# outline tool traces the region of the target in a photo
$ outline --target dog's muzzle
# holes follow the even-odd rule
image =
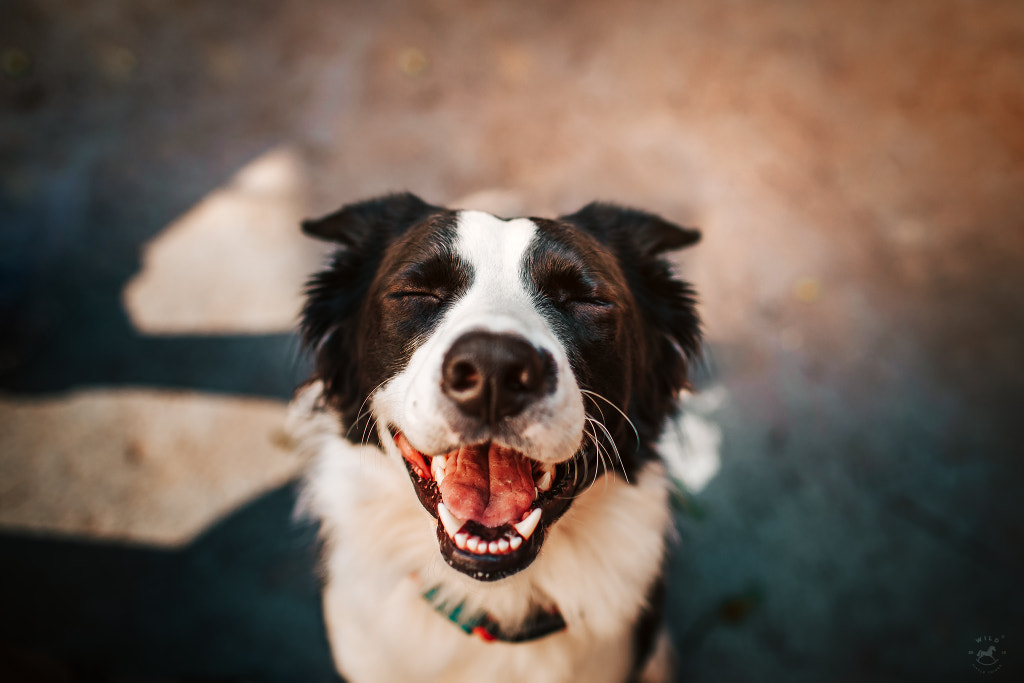
[[[422,453],[396,428],[391,433],[405,461],[423,506],[438,518],[437,534],[443,558],[453,567],[480,580],[495,580],[526,568],[536,556],[543,541],[546,527],[561,515],[572,501],[573,481],[567,464],[542,463],[508,444],[519,421],[532,419],[530,409],[554,392],[558,383],[556,363],[550,352],[538,348],[519,335],[476,330],[463,333],[451,345],[442,360],[440,388],[448,404],[446,411],[448,422],[460,437],[460,443],[444,453]]]

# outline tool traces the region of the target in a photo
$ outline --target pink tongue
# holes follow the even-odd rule
[[[534,500],[535,489],[531,466],[528,460],[514,451],[489,444],[461,448],[448,456],[444,477],[439,487],[443,502],[455,516],[465,520],[474,520],[488,527],[495,527],[520,521],[523,514],[528,511]]]

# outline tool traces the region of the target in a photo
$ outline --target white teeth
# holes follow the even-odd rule
[[[542,512],[540,508],[535,508],[527,517],[517,524],[514,527],[524,540],[528,540],[535,530],[540,520]]]
[[[461,531],[454,536],[454,542],[458,548],[479,555],[489,554],[494,555],[506,554],[519,548],[525,542],[523,537],[510,531],[503,536],[495,540],[489,541],[476,536],[472,536],[467,532]],[[531,520],[538,518],[533,516]]]
[[[541,508],[536,508],[523,515],[523,520],[513,526],[514,530],[507,530],[503,536],[493,540],[487,540],[463,530],[465,522],[454,515],[444,503],[439,503],[437,508],[439,517],[446,531],[452,539],[458,549],[480,555],[501,555],[516,551],[533,535],[542,516]]]
[[[457,532],[461,529],[465,521],[458,518],[442,503],[438,503],[438,514],[443,526],[450,537],[454,537]]]
[[[431,460],[430,469],[431,467],[431,473],[438,485],[440,485],[445,475],[446,456],[442,455],[438,456],[434,456]]]
[[[542,492],[550,490],[553,481],[553,477],[551,471],[545,471],[541,477],[535,481],[537,489]]]

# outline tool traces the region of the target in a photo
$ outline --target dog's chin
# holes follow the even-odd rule
[[[550,527],[563,515],[573,500],[576,486],[570,462],[547,467],[520,453],[512,452],[512,456],[531,466],[535,484],[533,498],[525,512],[506,518],[485,516],[481,519],[459,519],[445,503],[443,489],[444,471],[435,461],[443,462],[459,450],[438,458],[416,451],[399,430],[393,430],[393,435],[401,453],[418,498],[425,510],[436,519],[436,535],[441,555],[448,565],[471,578],[482,581],[496,581],[510,576],[526,568],[537,558]],[[489,444],[478,444],[466,448],[487,449]]]

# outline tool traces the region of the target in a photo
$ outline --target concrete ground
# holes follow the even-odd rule
[[[471,0],[223,3],[17,0],[0,5],[0,663],[3,680],[333,680],[317,602],[312,530],[290,519],[298,463],[279,434],[283,405],[305,368],[292,330],[300,284],[324,253],[298,235],[296,221],[387,190],[410,189],[432,202],[472,204],[506,213],[555,214],[598,198],[636,205],[704,229],[703,243],[679,256],[679,268],[699,290],[709,352],[692,412],[704,437],[691,445],[704,466],[679,499],[680,536],[671,565],[670,621],[681,653],[680,681],[1018,680],[1024,667],[1024,452],[1024,6],[1017,2],[617,2],[488,3]]]

